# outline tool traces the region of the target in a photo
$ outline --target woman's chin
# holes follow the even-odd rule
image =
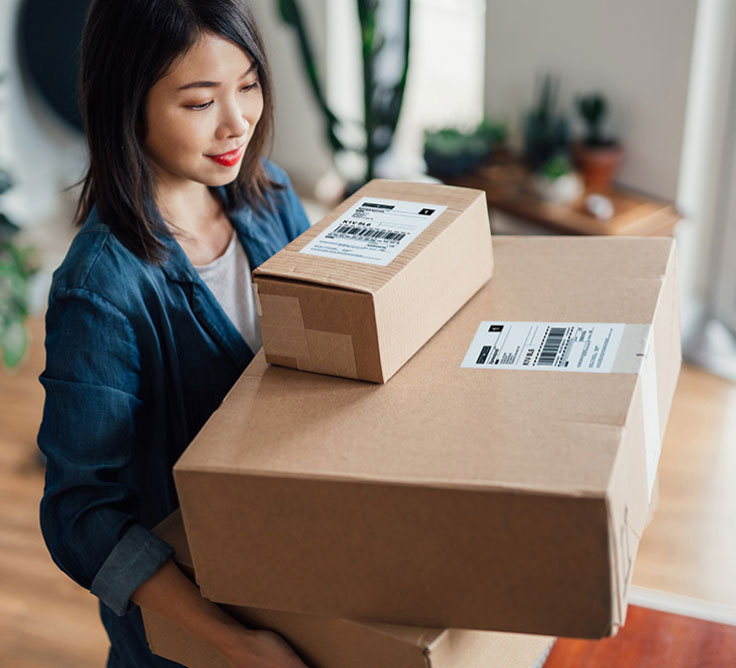
[[[225,185],[232,182],[238,177],[243,165],[243,161],[242,159],[233,165],[223,165],[212,161],[212,166],[208,171],[208,178],[213,182],[208,185]]]

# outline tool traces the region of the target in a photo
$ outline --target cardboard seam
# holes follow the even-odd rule
[[[590,427],[609,427],[621,432],[625,427],[625,422],[603,421],[600,422],[589,420],[571,419],[561,418],[556,421],[561,424],[579,424]]]
[[[399,640],[395,635],[385,630],[381,624],[377,624],[368,620],[364,622],[360,622],[352,620],[345,620],[356,625],[361,625],[366,624],[371,625],[371,630],[376,633],[384,636],[393,640],[419,648],[423,650],[433,647],[438,641],[446,635],[447,629],[429,629],[421,634],[417,640],[410,642],[404,639]],[[429,643],[426,639],[434,634],[436,639]],[[441,633],[435,633],[439,630]]]
[[[491,492],[514,493],[528,495],[530,491],[537,496],[577,499],[579,498],[601,500],[607,497],[607,490],[603,494],[600,489],[591,490],[583,489],[570,490],[563,492],[556,489],[538,487],[534,484],[512,484],[506,485],[502,483],[487,485],[470,481],[444,482],[434,480],[391,480],[382,475],[376,478],[342,475],[327,475],[314,472],[306,473],[260,469],[256,471],[239,469],[234,471],[231,467],[214,465],[202,466],[198,465],[194,467],[176,467],[179,474],[194,475],[215,473],[228,476],[262,478],[278,478],[299,479],[313,482],[374,484],[376,485],[402,487],[420,487],[438,490],[477,492]]]
[[[373,295],[376,292],[367,288],[352,287],[348,287],[330,281],[329,279],[319,280],[312,278],[300,278],[296,276],[292,276],[284,275],[284,273],[273,270],[268,272],[264,271],[260,272],[257,268],[254,273],[254,280],[262,279],[270,281],[297,284],[325,287],[332,289],[348,292]]]
[[[384,359],[381,343],[382,336],[380,336],[378,316],[378,311],[375,296],[376,298],[376,293],[371,293],[371,313],[373,321],[373,325],[375,334],[375,342],[379,369],[381,381],[383,383],[387,382]]]

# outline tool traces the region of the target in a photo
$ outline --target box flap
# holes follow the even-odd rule
[[[374,179],[330,212],[282,250],[254,270],[253,275],[256,283],[260,277],[281,278],[374,294],[415,257],[475,201],[481,197],[485,202],[485,195],[482,191],[434,184]],[[447,207],[433,222],[392,261],[386,266],[306,254],[301,251],[321,233],[362,198],[375,197],[432,204]]]
[[[232,390],[233,401],[226,401],[178,462],[177,470],[215,470],[284,476],[429,484],[439,486],[526,489],[553,494],[605,497],[637,377],[633,374],[551,373],[466,369],[459,366],[482,320],[517,320],[650,323],[671,256],[672,239],[528,237],[496,240],[496,276],[391,379],[391,392],[365,383],[270,367],[257,357]],[[447,453],[455,448],[463,457],[448,458]],[[453,410],[461,396],[464,410]],[[222,438],[223,433],[238,434],[238,438]],[[403,419],[408,410],[413,420]]]

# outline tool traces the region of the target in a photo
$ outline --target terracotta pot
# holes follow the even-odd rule
[[[581,143],[576,143],[573,147],[573,154],[575,162],[582,175],[587,192],[609,192],[613,182],[619,171],[623,158],[623,148],[617,144],[609,146],[591,146]]]

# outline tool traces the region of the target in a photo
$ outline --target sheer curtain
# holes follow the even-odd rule
[[[683,304],[683,353],[686,360],[736,382],[736,4],[729,0],[700,0],[698,15],[680,188],[679,206],[686,216],[696,219],[694,238],[689,241],[698,248],[691,299]],[[681,252],[689,249],[683,244]]]

